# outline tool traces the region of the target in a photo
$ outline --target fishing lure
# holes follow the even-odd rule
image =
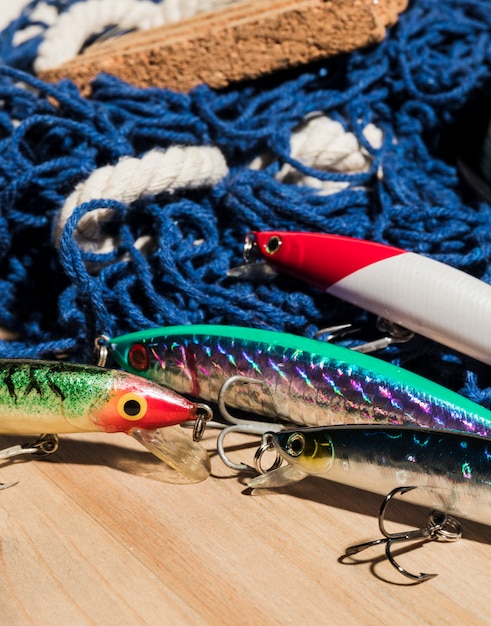
[[[174,392],[142,378],[126,372],[79,364],[30,360],[0,360],[0,434],[32,435],[37,433],[54,434],[92,432],[99,431],[109,433],[124,432],[134,437],[159,458],[175,468],[186,473],[189,479],[201,480],[209,474],[209,460],[206,451],[198,444],[173,429],[171,437],[163,428],[193,420],[198,423],[211,417],[211,410],[205,405],[193,403]],[[15,448],[1,456],[5,459],[14,454]]]
[[[424,256],[387,245],[338,235],[296,232],[254,232],[246,237],[244,249],[245,268],[259,257],[275,270],[292,275],[336,296],[393,322],[488,364],[491,364],[491,286],[462,271]],[[237,268],[229,272],[237,275],[241,270]]]
[[[491,436],[491,411],[429,380],[376,358],[325,342],[273,331],[214,325],[190,325],[147,330],[122,336],[109,341],[109,348],[115,360],[122,368],[153,380],[180,393],[211,402],[218,402],[222,412],[230,421],[241,422],[230,415],[227,406],[266,417],[308,426],[351,423],[372,423],[413,425],[475,433],[482,436]]]
[[[267,450],[275,450],[280,460],[287,464],[247,481],[253,489],[279,487],[301,480],[310,475],[323,477],[335,482],[383,495],[389,494],[388,499],[396,492],[407,493],[406,499],[413,504],[424,505],[441,512],[466,518],[491,526],[491,439],[467,434],[429,429],[354,425],[292,430],[264,435],[262,445],[256,454],[256,464],[260,470],[261,456]],[[389,542],[403,538],[410,539],[420,535],[408,533],[388,535],[379,524]],[[351,555],[369,546],[379,544],[381,540],[348,548],[346,554]],[[399,570],[413,578],[424,580],[433,575],[422,574],[416,577],[396,565]]]

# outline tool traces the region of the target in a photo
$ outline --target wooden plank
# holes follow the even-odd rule
[[[488,590],[490,586],[491,536],[489,527],[464,521],[465,538],[453,544],[434,542],[399,555],[400,562],[413,571],[439,572],[439,577],[418,586],[398,574],[385,559],[381,548],[375,548],[344,564],[338,561],[346,546],[378,536],[377,513],[381,498],[353,489],[337,486],[322,479],[310,479],[276,493],[250,495],[241,478],[212,456],[213,475],[202,484],[182,485],[160,482],[160,464],[125,435],[62,436],[60,450],[52,460],[17,462],[1,467],[1,481],[20,480],[19,484],[0,493],[0,543],[1,547],[0,608],[3,623],[11,625],[35,624],[196,625],[362,624],[366,625],[447,624],[485,625],[491,622]],[[399,501],[390,506],[389,521],[394,530],[406,529],[426,519],[426,513]],[[233,459],[251,462],[255,440],[232,434]],[[217,432],[209,430],[204,444],[214,453]],[[2,436],[1,447],[19,442]]]
[[[90,81],[100,72],[113,74],[137,86],[146,87],[154,86],[185,90],[203,82],[215,88],[224,87],[232,82],[263,76],[271,72],[295,66],[379,42],[385,36],[386,28],[395,22],[399,13],[407,6],[407,0],[253,0],[148,31],[129,34],[88,48],[85,53],[59,67],[39,74],[46,81],[56,81],[64,77],[72,78],[85,94],[89,92]]]

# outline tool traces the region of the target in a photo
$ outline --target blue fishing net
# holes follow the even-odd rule
[[[103,74],[94,81],[91,97],[83,98],[70,80],[48,85],[36,78],[32,68],[43,33],[14,46],[14,33],[30,25],[35,0],[0,35],[0,324],[13,335],[0,343],[0,357],[67,358],[89,362],[95,338],[102,334],[112,336],[155,326],[185,323],[235,324],[267,328],[312,336],[319,327],[346,321],[365,321],[365,313],[288,277],[247,281],[227,277],[227,269],[241,263],[243,237],[251,230],[277,229],[328,232],[384,242],[430,256],[491,283],[491,206],[472,191],[459,173],[456,158],[473,125],[473,111],[491,94],[491,13],[488,0],[413,0],[382,43],[373,47],[217,91],[202,85],[184,94],[158,88],[140,89]],[[64,228],[59,249],[55,246],[53,232],[56,217],[67,196],[98,167],[116,163],[122,156],[139,156],[153,148],[166,148],[176,144],[217,146],[225,157],[230,173],[211,189],[189,189],[142,198],[129,206],[111,199],[95,199],[78,206]],[[355,134],[374,159],[368,172],[354,174],[318,172],[294,161],[290,154],[290,137],[295,128],[313,111],[327,115]],[[429,377],[491,408],[490,368],[421,337],[377,355]],[[119,244],[116,250],[101,257],[82,250],[72,235],[82,215],[101,207],[115,209],[111,228]],[[345,189],[326,196],[314,188],[277,181],[275,175],[285,162],[314,177],[349,182]],[[381,149],[374,149],[361,134],[367,123],[373,123],[384,133]],[[135,239],[149,231],[157,245],[146,255],[134,247]],[[263,170],[250,169],[251,159],[266,153],[275,156]],[[52,1],[60,9],[73,3]]]

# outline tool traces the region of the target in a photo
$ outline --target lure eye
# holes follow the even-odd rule
[[[304,436],[300,433],[295,433],[290,435],[287,441],[286,448],[287,452],[293,457],[297,457],[303,453],[305,448],[305,440]]]
[[[265,246],[265,250],[267,254],[272,255],[273,255],[278,251],[282,244],[282,241],[280,237],[276,235],[273,235],[268,241]]]
[[[126,420],[135,421],[144,417],[147,411],[147,402],[145,398],[132,393],[127,393],[120,398],[117,406],[119,415]]]
[[[150,362],[149,356],[147,351],[144,345],[140,344],[135,344],[130,348],[128,355],[128,360],[131,367],[140,372],[145,371],[149,368]]]

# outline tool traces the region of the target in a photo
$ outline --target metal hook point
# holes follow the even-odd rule
[[[14,482],[4,483],[0,483],[0,490],[4,490],[14,486],[18,484],[18,481],[12,481]]]
[[[247,426],[251,424],[250,420],[241,419],[232,415],[229,411],[226,405],[226,396],[229,391],[236,386],[253,385],[260,386],[265,392],[269,391],[269,386],[265,381],[254,378],[241,375],[234,375],[225,380],[219,391],[217,401],[219,411],[222,417],[228,422],[232,424],[242,424]]]
[[[405,343],[409,341],[414,337],[415,333],[397,324],[378,316],[376,323],[377,329],[385,334],[380,338],[357,345],[351,346],[351,350],[363,353],[370,353],[387,348],[389,346],[395,344]],[[313,338],[324,341],[336,341],[349,336],[359,333],[361,329],[350,323],[327,327],[319,330],[315,334]]]

